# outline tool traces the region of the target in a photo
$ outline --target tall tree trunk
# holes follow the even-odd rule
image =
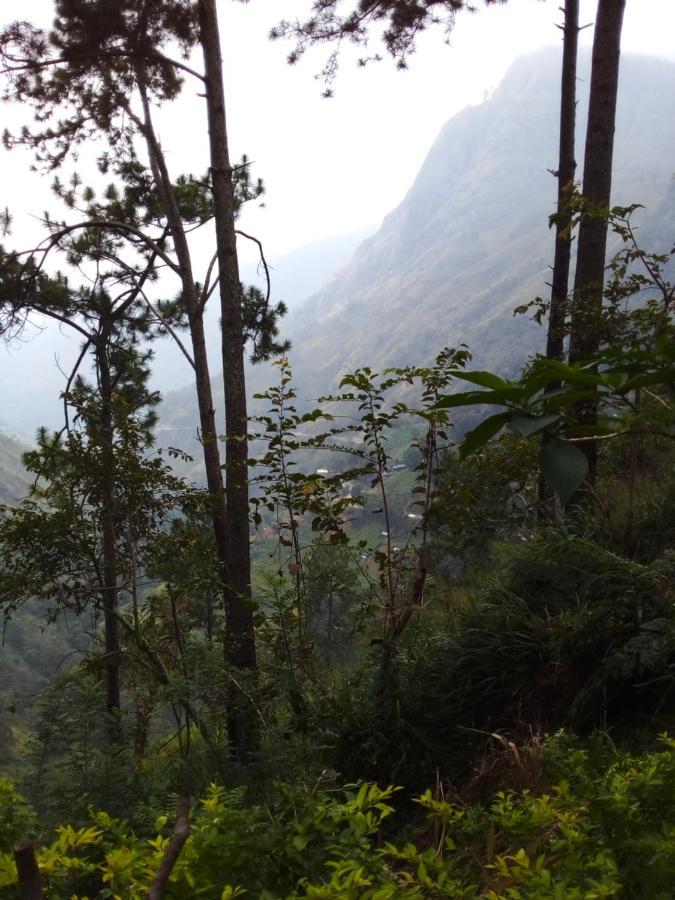
[[[565,320],[566,315],[572,240],[571,233],[572,216],[569,204],[574,188],[575,169],[576,89],[579,24],[579,0],[565,0],[563,32],[563,51],[561,85],[557,204],[554,259],[547,335],[546,358],[562,359],[564,352]],[[551,506],[555,502],[553,493],[544,478],[539,476],[539,492],[540,508],[543,516],[549,515]],[[547,391],[552,392],[560,387],[560,381],[548,385]]]
[[[244,350],[241,295],[235,232],[235,205],[231,166],[229,157],[222,70],[222,60],[215,0],[199,0],[200,39],[202,46],[206,79],[206,95],[210,148],[210,170],[216,233],[222,320],[222,345],[226,424],[226,502],[228,579],[226,649],[228,660],[238,668],[256,671],[256,655],[251,594],[249,526],[247,414],[244,363]],[[255,711],[249,709],[230,717],[230,735],[241,758],[256,752]]]
[[[100,442],[103,470],[103,510],[102,533],[103,575],[103,599],[105,654],[105,675],[106,705],[108,713],[114,716],[119,712],[121,704],[120,693],[120,635],[117,614],[118,598],[116,544],[115,477],[113,402],[113,392],[108,350],[112,322],[104,320],[102,330],[96,346],[96,354],[101,400]]]
[[[546,352],[546,357],[561,359],[563,354],[565,316],[569,277],[571,250],[571,214],[569,202],[574,186],[574,178],[576,166],[575,157],[576,94],[577,60],[579,25],[579,0],[565,0],[564,14],[559,146],[557,211],[555,248]]]
[[[138,125],[145,139],[151,168],[170,231],[179,268],[184,302],[187,311],[195,373],[195,382],[200,422],[201,439],[214,536],[219,563],[224,605],[228,600],[227,580],[228,562],[225,492],[221,463],[203,320],[203,305],[196,289],[189,246],[163,151],[154,131],[146,89],[143,69],[139,66],[136,71],[143,107],[143,119],[138,121]]]
[[[620,54],[620,42],[625,0],[598,0],[593,47],[591,81],[584,164],[583,197],[596,208],[607,209],[610,203],[611,184]],[[602,310],[608,224],[605,216],[591,210],[582,215],[579,229],[569,359],[573,363],[592,358],[599,350],[600,318]],[[587,440],[579,445],[588,459],[587,485],[594,486],[597,464],[597,441]],[[578,410],[579,421],[591,425],[597,418],[597,403],[589,402]]]

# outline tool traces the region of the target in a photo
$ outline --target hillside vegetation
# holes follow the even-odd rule
[[[36,316],[67,330],[82,349],[62,387],[63,428],[40,428],[33,449],[0,439],[0,711],[0,894],[10,900],[135,900],[257,898],[563,900],[672,898],[675,878],[675,195],[671,169],[675,122],[662,111],[675,94],[675,66],[619,54],[624,0],[599,0],[590,84],[574,72],[577,5],[566,1],[564,84],[590,96],[580,183],[569,174],[576,98],[566,96],[555,204],[551,186],[560,63],[549,52],[518,61],[494,95],[446,124],[406,198],[329,285],[288,316],[293,352],[280,328],[285,308],[256,284],[241,283],[236,246],[240,211],[264,192],[248,161],[230,161],[216,0],[56,0],[52,29],[19,20],[0,33],[0,72],[5,96],[28,120],[4,141],[32,149],[36,166],[54,177],[42,241],[25,249],[13,235],[11,210],[0,214],[0,335],[16,343]],[[312,43],[338,40],[325,75],[331,84],[343,39],[362,45],[377,27],[389,52],[404,65],[420,30],[469,11],[464,1],[362,3],[347,13],[339,0],[315,0],[309,21],[282,21],[273,34],[296,39],[295,59]],[[157,124],[184,88],[203,101],[204,174],[172,172],[175,156]],[[152,384],[153,340],[174,339],[195,382],[162,403]],[[224,372],[211,378],[208,325],[222,319]],[[93,142],[100,154],[94,174],[82,162]],[[202,268],[196,243],[211,243],[211,263]],[[544,284],[553,257],[558,292]],[[616,97],[619,101],[616,160],[612,160]]]

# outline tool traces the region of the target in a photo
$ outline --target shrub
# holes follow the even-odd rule
[[[398,782],[418,791],[434,779],[436,771],[456,779],[469,772],[473,756],[485,745],[485,737],[496,731],[521,737],[532,732],[545,734],[566,726],[588,734],[595,728],[614,727],[621,732],[670,726],[675,708],[675,616],[673,612],[672,562],[660,561],[644,565],[619,557],[591,541],[553,533],[511,548],[493,582],[464,607],[455,610],[453,620],[435,633],[422,635],[407,647],[385,648],[355,683],[351,711],[340,732],[332,765],[346,777]]]
[[[607,897],[670,899],[675,876],[675,741],[662,737],[662,750],[638,756],[614,753],[598,767],[595,755],[561,734],[546,743],[544,755],[559,781],[545,793],[499,791],[488,805],[468,805],[428,789],[415,801],[425,818],[413,824],[401,822],[392,805],[394,790],[365,783],[340,791],[279,786],[267,805],[246,805],[244,793],[213,786],[193,812],[192,831],[171,874],[170,895],[175,898],[247,896],[265,898],[364,898],[435,897],[590,900]],[[68,896],[101,900],[105,897],[144,898],[168,843],[167,818],[160,817],[153,837],[137,836],[123,823],[99,812],[84,829],[61,825],[53,842],[37,851],[48,899]],[[0,854],[0,891],[11,897],[16,878],[11,855]]]

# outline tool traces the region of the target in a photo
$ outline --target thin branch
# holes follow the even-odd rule
[[[159,308],[155,306],[151,300],[147,296],[144,291],[141,291],[141,296],[146,305],[170,335],[194,371],[196,369],[195,362],[184,344],[175,330],[164,316]]]
[[[148,894],[148,900],[161,900],[164,896],[170,875],[178,860],[184,846],[190,835],[190,798],[183,793],[179,796],[175,827],[172,837],[167,847],[158,871],[150,887]]]
[[[218,256],[216,252],[213,256],[208,266],[202,291],[198,307],[198,312],[202,313],[208,300],[212,293],[219,279],[217,278],[212,288],[210,285],[210,281],[214,266],[216,264]]]
[[[15,73],[27,71],[37,71],[62,64],[72,64],[89,60],[97,59],[101,54],[75,54],[43,60],[33,61],[23,58],[16,58],[6,53],[4,59],[9,60],[12,65],[5,65],[2,70],[3,74]],[[105,54],[106,58],[115,57],[119,58],[136,59],[140,58],[161,61],[187,73],[205,83],[206,77],[186,64],[173,59],[157,51],[142,54],[121,50],[106,50]]]
[[[675,434],[670,432],[653,429],[642,429],[634,430],[629,428],[606,434],[577,437],[567,437],[566,440],[571,443],[587,441],[594,441],[609,440],[620,437],[627,436],[649,436],[666,438],[671,440],[675,440]]]
[[[265,314],[267,311],[271,293],[271,284],[269,271],[269,267],[264,254],[262,242],[257,238],[249,234],[238,229],[235,229],[235,233],[253,242],[258,246],[261,263],[264,269],[266,281],[266,293]]]
[[[152,302],[143,289],[143,283],[147,277],[148,269],[146,269],[135,286],[133,294],[133,300],[139,295],[148,308],[162,325],[173,339],[192,368],[195,369],[195,363],[189,352],[175,330],[162,313],[160,309]],[[107,253],[106,256],[126,271],[131,277],[138,278],[138,273],[131,267],[127,265],[124,261],[112,254]],[[125,307],[129,305],[129,301],[126,302]]]
[[[168,265],[175,273],[180,275],[180,268],[163,249],[158,243],[154,241],[138,228],[127,223],[104,219],[100,220],[89,220],[65,226],[52,234],[49,239],[45,239],[38,247],[30,251],[23,251],[20,255],[31,255],[42,252],[43,257],[40,268],[49,252],[67,235],[77,230],[99,228],[133,235]]]
[[[70,426],[68,408],[68,397],[72,383],[89,346],[93,341],[90,336],[84,344],[67,380],[65,389],[63,393],[64,418],[66,431],[70,433]]]
[[[643,392],[650,398],[662,405],[663,408],[670,410],[671,406],[664,398],[657,394],[645,388],[642,388]]]
[[[76,330],[87,340],[91,339],[90,333],[71,319],[52,310],[39,306],[33,306],[32,309],[46,316],[62,323]]]

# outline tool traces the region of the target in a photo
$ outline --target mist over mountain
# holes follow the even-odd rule
[[[291,312],[297,309],[347,263],[360,243],[375,231],[375,226],[368,226],[345,235],[318,239],[279,258],[267,259],[273,294],[273,303],[283,301]],[[155,343],[152,370],[153,386],[163,394],[189,382],[192,374],[188,363],[169,337]],[[208,352],[214,374],[219,370],[221,357],[220,310],[217,296],[213,296],[205,311],[205,328]],[[243,283],[256,285],[266,291],[266,280],[262,263],[250,263],[241,267],[240,276]]]
[[[379,232],[360,247],[350,265],[288,319],[288,332],[294,343],[293,363],[299,380],[328,385],[343,368],[424,362],[445,344],[469,343],[479,365],[513,372],[542,344],[543,330],[511,316],[514,307],[545,291],[555,242],[545,224],[555,205],[556,182],[548,170],[556,166],[560,75],[557,54],[547,50],[517,61],[488,102],[464,110],[445,125],[403,203],[386,217]],[[641,230],[645,240],[657,238],[663,225],[665,240],[672,239],[673,213],[675,118],[663,114],[675,104],[675,65],[644,58],[626,57],[623,61],[618,116],[613,203],[646,205]],[[579,136],[583,138],[585,107],[580,103]],[[587,77],[582,73],[578,92],[583,95]]]
[[[300,402],[334,389],[342,372],[365,364],[374,367],[429,362],[443,346],[470,345],[476,366],[492,368],[505,375],[515,375],[529,355],[543,348],[544,330],[523,316],[513,318],[513,308],[539,295],[547,296],[554,238],[546,223],[555,206],[556,182],[551,173],[557,159],[560,53],[553,47],[517,60],[495,92],[482,104],[464,109],[445,124],[405,198],[385,219],[375,235],[370,228],[341,238],[321,240],[271,263],[272,301],[285,300],[291,310],[282,324],[282,335],[293,340],[291,358]],[[622,58],[614,173],[613,203],[641,203],[640,236],[645,248],[665,248],[675,232],[675,119],[663,111],[675,107],[675,65],[662,60],[626,55]],[[33,345],[14,348],[3,366],[2,421],[29,439],[39,424],[59,425],[61,416],[57,398],[63,382],[55,361],[76,352],[80,342],[54,329],[33,335]],[[155,348],[152,385],[164,393],[157,443],[195,449],[196,414],[189,367],[170,341],[159,341]],[[580,179],[590,59],[582,54],[579,70],[578,173]],[[207,313],[207,336],[214,371],[218,370],[220,342],[217,303]],[[248,369],[249,394],[260,392],[277,379],[274,369],[264,365]],[[262,284],[262,273],[252,265],[241,270],[245,282]],[[222,380],[214,378],[217,411],[222,421]]]
[[[63,423],[63,411],[59,396],[81,347],[81,338],[71,330],[54,322],[31,320],[20,335],[8,345],[0,343],[0,425],[16,432],[26,441],[32,441],[38,427],[60,428]],[[268,262],[274,287],[274,301],[283,300],[290,310],[294,310],[347,263],[358,245],[375,230],[374,226],[360,228],[349,234],[319,239],[278,258],[271,257]],[[191,377],[191,368],[170,338],[164,338],[153,342],[151,388],[165,394],[189,382]],[[221,349],[218,302],[215,296],[205,311],[205,326],[208,350],[214,373],[220,369]],[[264,270],[260,264],[247,264],[240,267],[243,282],[265,288]]]
[[[468,107],[445,124],[404,200],[385,219],[377,233],[363,242],[350,261],[319,292],[291,311],[282,324],[283,335],[292,339],[291,361],[301,402],[336,388],[341,372],[363,365],[374,367],[428,363],[443,346],[470,345],[476,367],[489,367],[507,376],[517,374],[528,356],[544,348],[545,330],[523,316],[513,317],[513,308],[540,295],[547,297],[555,234],[546,226],[555,206],[557,185],[552,173],[557,161],[560,72],[560,52],[553,47],[517,60],[491,97],[478,106]],[[640,239],[647,249],[671,247],[675,226],[675,118],[663,112],[675,108],[675,65],[662,60],[626,55],[622,59],[614,169],[613,204],[644,204],[637,216]],[[191,386],[167,396],[162,413],[162,443],[170,438],[181,444],[195,429]],[[582,177],[583,149],[590,56],[580,58],[578,97],[578,179]],[[277,380],[269,365],[248,370],[251,395]],[[221,410],[222,385],[214,384]]]

